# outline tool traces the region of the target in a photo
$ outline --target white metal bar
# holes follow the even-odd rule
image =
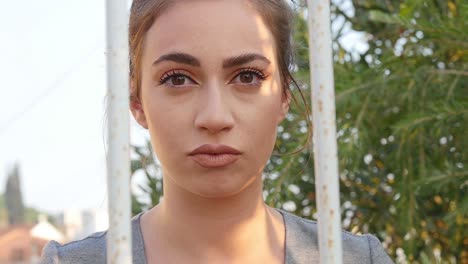
[[[109,229],[107,235],[107,263],[118,264],[132,264],[130,194],[130,178],[129,119],[129,73],[128,50],[128,8],[127,0],[106,0],[107,46],[107,78],[108,92],[107,96],[108,102],[108,140],[107,165],[109,216]]]
[[[337,153],[335,99],[333,69],[330,12],[330,5],[329,0],[308,0],[308,18],[311,82],[314,144],[314,159],[318,216],[320,263],[342,263],[341,219],[339,193],[338,162]]]

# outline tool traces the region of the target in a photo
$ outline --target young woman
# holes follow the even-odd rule
[[[132,220],[134,263],[306,263],[318,263],[317,227],[315,222],[299,218],[280,210],[267,207],[262,198],[262,172],[275,144],[277,127],[287,114],[290,101],[289,85],[291,76],[288,70],[291,64],[291,47],[290,42],[292,13],[287,1],[281,0],[133,0],[130,21],[131,110],[137,122],[149,131],[153,148],[161,164],[164,178],[164,200],[152,209],[136,216]],[[106,263],[106,232],[94,234],[82,240],[63,245],[52,242],[44,248],[42,263]],[[377,239],[370,235],[358,236],[343,231],[344,263],[391,263]]]

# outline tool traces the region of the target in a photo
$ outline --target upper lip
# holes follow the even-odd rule
[[[198,147],[191,152],[190,151],[189,155],[204,154],[240,154],[242,153],[238,150],[234,148],[224,145],[217,145],[205,144]]]

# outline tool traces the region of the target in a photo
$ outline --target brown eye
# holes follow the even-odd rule
[[[252,82],[254,79],[254,77],[252,73],[248,72],[244,73],[241,73],[239,77],[240,77],[240,82],[243,83],[252,83]]]
[[[262,81],[266,79],[266,77],[261,71],[254,69],[245,69],[241,71],[241,72],[237,74],[235,78],[231,80],[231,83],[241,85],[245,85],[249,86],[254,85],[258,85],[262,83]]]
[[[172,87],[183,87],[187,86],[196,85],[196,82],[186,74],[177,72],[175,70],[164,75],[161,79],[159,83],[162,85],[163,84]]]
[[[179,85],[184,85],[185,83],[186,77],[179,75],[177,76],[175,76],[171,77],[171,81],[172,85],[178,86]]]

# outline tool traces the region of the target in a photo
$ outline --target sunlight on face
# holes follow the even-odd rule
[[[221,197],[239,193],[258,179],[272,151],[276,138],[276,127],[286,114],[288,103],[283,98],[273,36],[261,17],[247,1],[220,0],[216,1],[201,0],[197,1],[180,1],[158,17],[146,35],[142,60],[142,71],[141,98],[144,114],[144,120],[150,132],[153,147],[161,163],[165,180],[165,189],[180,189],[206,197]],[[237,149],[240,153],[237,160],[229,165],[213,168],[202,167],[190,157],[189,153],[203,144],[224,145]]]
[[[269,57],[275,60],[275,65],[277,75],[279,75],[278,67],[275,54],[276,54],[276,49],[273,37],[270,31],[266,26],[260,16],[257,16],[255,19],[256,24],[255,26],[258,32],[257,31],[258,36],[263,43],[263,49],[264,53],[268,54]],[[281,92],[280,79],[279,79],[274,82],[272,82],[270,87],[261,90],[261,95],[266,96],[274,96],[275,93]]]

